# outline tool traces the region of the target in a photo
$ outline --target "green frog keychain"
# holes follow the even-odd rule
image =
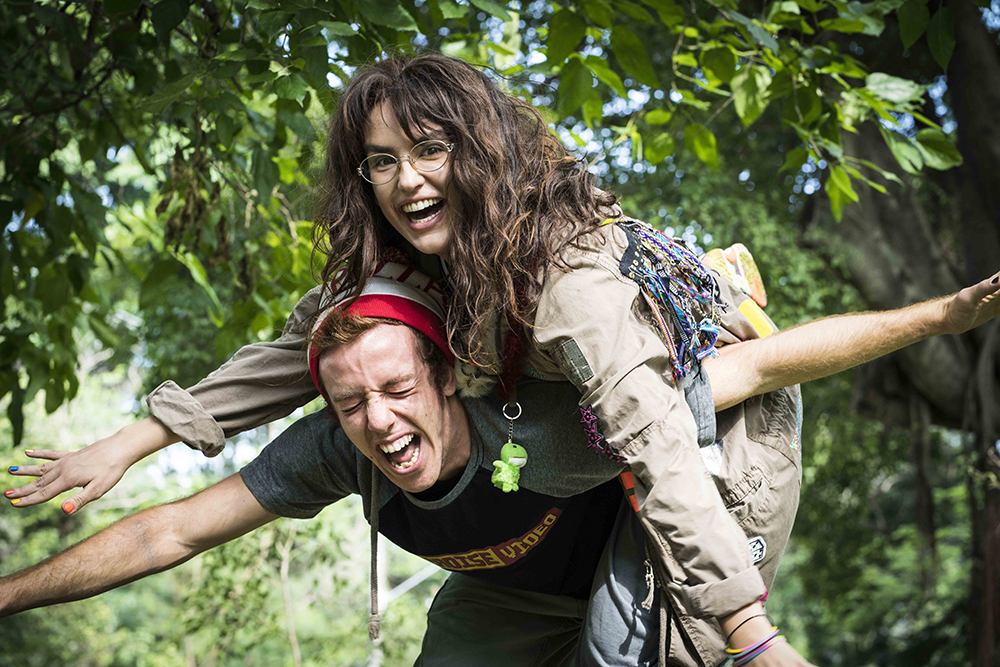
[[[509,404],[505,404],[502,413],[509,421],[508,442],[501,448],[501,460],[497,460],[492,463],[496,469],[492,474],[491,481],[496,487],[506,493],[519,490],[518,482],[521,468],[527,463],[527,452],[523,447],[513,442],[513,432],[514,420],[521,416],[521,406],[515,402],[516,414],[512,417],[508,413]]]

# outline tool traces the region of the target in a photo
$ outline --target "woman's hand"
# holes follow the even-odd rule
[[[7,471],[14,476],[37,477],[31,484],[3,492],[5,496],[15,507],[26,507],[45,502],[68,490],[79,487],[82,491],[62,503],[62,509],[67,514],[73,514],[88,503],[101,497],[116,485],[130,465],[179,439],[152,416],[127,427],[80,450],[72,452],[53,450],[26,450],[26,454],[37,459],[47,459],[46,463],[38,465],[10,466]]]

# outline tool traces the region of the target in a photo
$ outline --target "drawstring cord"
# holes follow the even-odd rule
[[[370,579],[370,615],[368,627],[370,640],[374,641],[380,637],[380,617],[378,603],[378,576],[377,569],[378,547],[379,499],[378,489],[379,485],[379,472],[377,467],[372,463],[370,526],[371,548]]]

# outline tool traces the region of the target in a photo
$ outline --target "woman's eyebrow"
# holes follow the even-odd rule
[[[388,147],[379,145],[369,145],[371,144],[365,146],[365,152],[370,154],[373,153],[381,153],[392,154],[392,150]]]

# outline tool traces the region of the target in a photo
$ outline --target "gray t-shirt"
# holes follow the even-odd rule
[[[298,421],[267,446],[258,457],[241,471],[245,483],[265,509],[278,515],[299,518],[313,517],[324,507],[353,493],[362,495],[366,517],[370,516],[370,464],[326,415],[318,413]],[[579,394],[572,384],[523,378],[518,384],[518,399],[523,413],[514,423],[513,441],[526,448],[529,462],[521,470],[519,486],[538,493],[563,498],[583,493],[617,476],[625,467],[590,448],[580,420]],[[462,400],[469,417],[475,461],[492,472],[492,461],[500,459],[500,450],[508,438],[509,421],[502,415],[503,404],[497,396]],[[380,507],[401,491],[383,478],[380,488]]]

